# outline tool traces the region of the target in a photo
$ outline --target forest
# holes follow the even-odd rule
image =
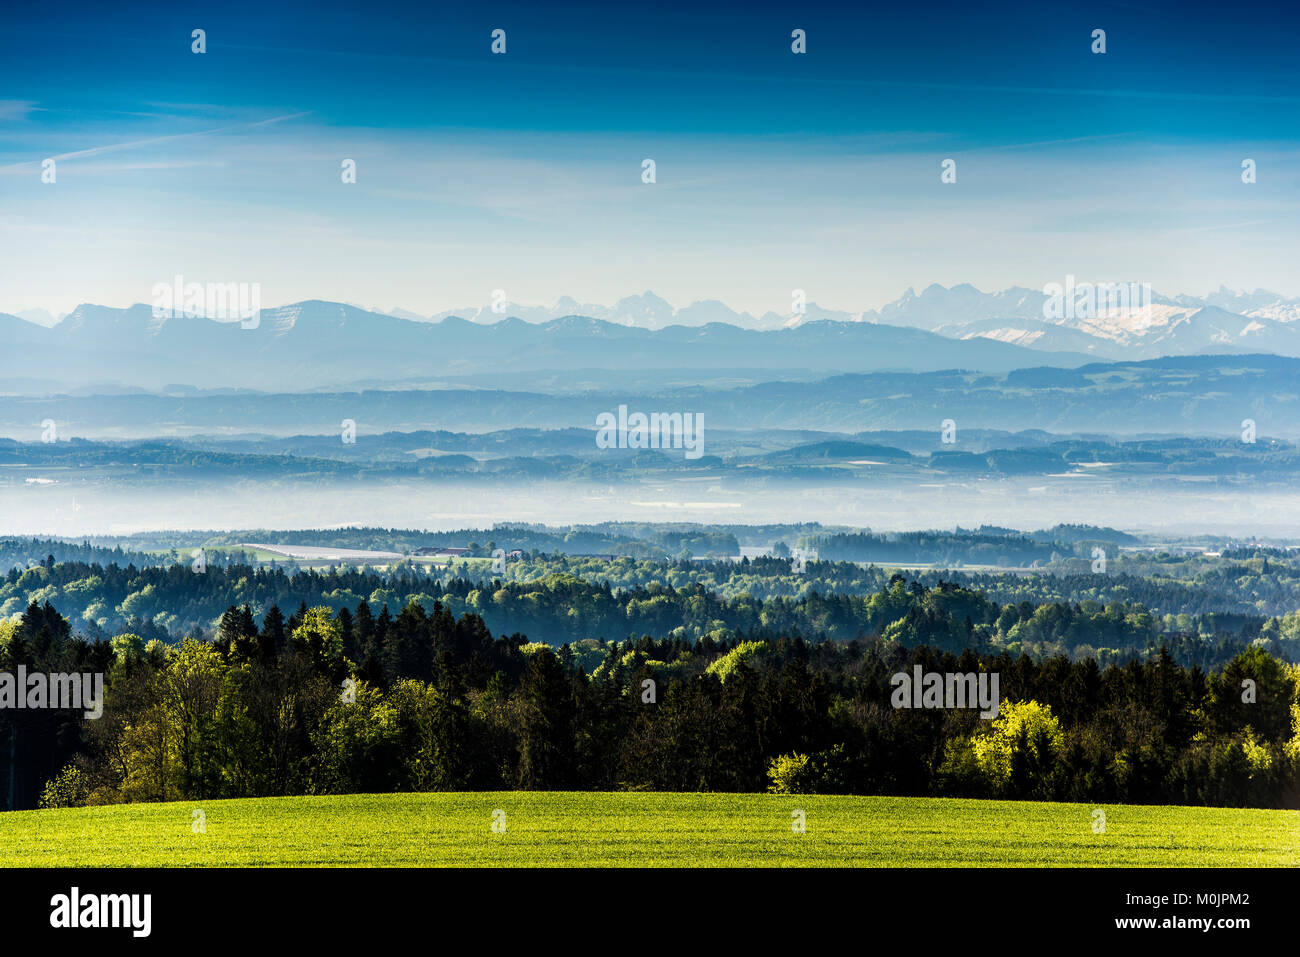
[[[1072,801],[1300,807],[1300,671],[1253,643],[1214,669],[1180,665],[1164,646],[1121,664],[973,648],[975,628],[1018,627],[1042,617],[1042,627],[1066,628],[1101,619],[1107,629],[1154,635],[1149,616],[996,605],[952,585],[926,587],[899,579],[859,610],[872,625],[847,640],[808,639],[780,620],[762,621],[745,635],[722,628],[704,635],[566,641],[555,647],[518,633],[494,635],[481,616],[437,601],[374,609],[366,599],[338,609],[302,605],[287,617],[274,604],[258,621],[248,604],[226,608],[212,640],[169,643],[131,633],[87,640],[48,601],[0,624],[0,670],[104,673],[106,692],[102,718],[50,710],[0,711],[0,755],[9,808],[272,795],[467,789],[681,790],[977,796]],[[914,710],[891,707],[890,676],[919,664],[927,671],[999,674],[1001,707],[991,721],[970,710]],[[573,580],[563,604],[575,618],[620,605],[608,591]],[[820,600],[800,610],[829,620],[852,603]],[[705,594],[690,594],[708,616],[730,611]],[[655,603],[650,593],[626,601]]]
[[[810,562],[797,574],[790,559],[768,558],[727,562],[609,560],[537,555],[505,564],[503,575],[494,575],[488,562],[457,561],[452,568],[399,564],[393,569],[272,567],[213,563],[196,572],[189,562],[144,566],[54,561],[51,554],[31,568],[13,567],[0,582],[0,616],[15,616],[32,604],[54,603],[78,632],[94,640],[126,632],[171,643],[183,637],[211,639],[226,608],[248,604],[257,617],[272,608],[325,607],[337,612],[361,603],[398,612],[414,601],[428,611],[439,602],[456,615],[477,614],[494,634],[520,632],[552,646],[585,639],[680,638],[798,635],[808,640],[847,640],[875,636],[954,651],[969,648],[1041,655],[1095,656],[1102,665],[1150,655],[1163,643],[1182,664],[1219,665],[1253,642],[1288,661],[1300,660],[1300,624],[1291,616],[1213,610],[1223,603],[1205,600],[1197,613],[1161,609],[1195,607],[1196,585],[1171,579],[1165,585],[1132,575],[966,575],[958,571],[911,575],[848,563]],[[1219,592],[1269,591],[1281,609],[1294,583],[1294,567],[1263,558],[1218,583]]]

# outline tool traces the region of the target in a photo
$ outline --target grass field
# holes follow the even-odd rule
[[[964,866],[1300,866],[1300,811],[1281,811],[1106,805],[1105,833],[1094,833],[1091,805],[906,798],[708,794],[491,792],[276,798],[0,813],[0,866],[421,866]],[[806,832],[797,835],[791,826],[795,809],[806,813]],[[492,831],[494,811],[504,811],[504,833]],[[203,832],[197,832],[196,810],[203,811]]]

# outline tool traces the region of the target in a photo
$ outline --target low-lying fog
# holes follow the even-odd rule
[[[867,484],[747,483],[714,477],[615,485],[542,482],[449,484],[418,481],[331,483],[298,480],[128,484],[90,482],[0,485],[0,534],[72,536],[170,529],[310,528],[361,525],[440,530],[485,526],[504,521],[565,524],[623,520],[747,524],[815,521],[893,531],[991,524],[1029,530],[1065,523],[1109,526],[1130,531],[1279,538],[1300,537],[1300,490],[1279,486],[1237,488],[1213,482],[1110,482],[1084,476],[883,486]]]

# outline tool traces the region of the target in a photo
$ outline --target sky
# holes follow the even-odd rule
[[[1300,62],[1295,56],[1300,16],[1285,4],[1007,3],[990,12],[974,4],[674,3],[89,3],[6,4],[0,12],[0,311],[69,311],[82,301],[117,306],[150,301],[152,286],[182,274],[186,281],[259,283],[264,307],[313,297],[425,313],[487,304],[499,288],[510,302],[549,305],[562,296],[603,304],[650,289],[676,305],[712,298],[751,312],[786,311],[796,287],[821,306],[855,312],[878,307],[911,287],[969,282],[986,291],[1064,281],[1149,282],[1158,293],[1202,295],[1222,285],[1300,296]],[[807,54],[791,52],[793,29],[806,30]],[[206,30],[206,53],[192,53],[192,30]],[[943,160],[956,161],[956,183],[940,182]],[[505,30],[506,53],[492,54],[492,30]],[[1255,160],[1257,182],[1242,183],[1241,163]],[[1092,53],[1094,29],[1106,30],[1106,53]],[[656,183],[642,183],[643,159],[655,160]],[[356,183],[342,182],[342,163],[356,161]],[[41,182],[44,159],[54,159],[55,182]]]

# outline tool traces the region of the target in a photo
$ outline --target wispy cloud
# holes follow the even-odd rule
[[[23,119],[29,114],[40,109],[35,101],[21,100],[0,100],[0,120]]]
[[[1170,230],[1167,235],[1173,235],[1189,233],[1197,233],[1248,227],[1268,224],[1277,221],[1273,219],[1264,219],[1240,222],[1199,226]]]
[[[216,128],[180,133],[110,144],[57,154],[49,158],[59,162],[86,158],[119,151],[135,149],[197,137],[216,135],[229,132],[258,128],[307,116],[312,111],[304,111],[253,122],[233,124]],[[0,171],[24,169],[39,165],[43,158],[0,166]]]

